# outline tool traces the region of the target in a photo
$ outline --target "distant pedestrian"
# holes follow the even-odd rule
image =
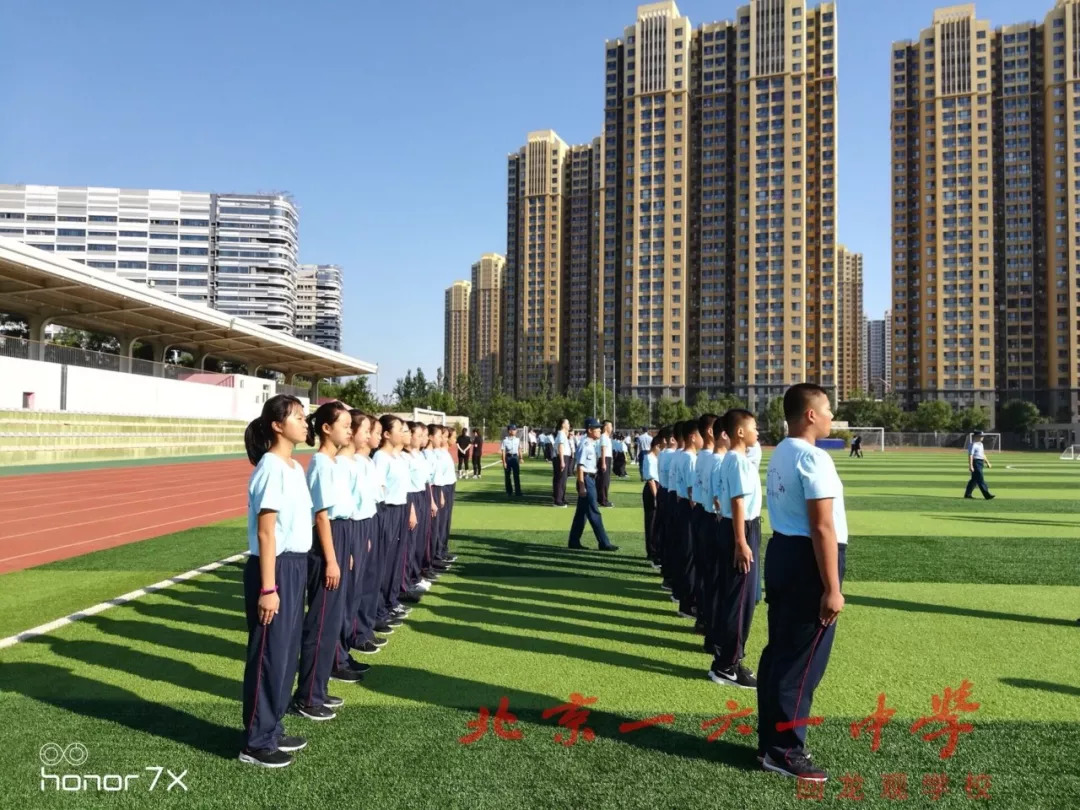
[[[503,439],[500,450],[502,466],[504,470],[505,488],[508,496],[521,497],[520,470],[521,440],[517,435],[517,426],[511,423],[508,427],[508,435]]]
[[[474,429],[473,433],[472,450],[472,456],[473,478],[481,478],[481,460],[483,453],[483,439],[479,429]]]
[[[862,458],[863,456],[862,449],[862,439],[861,435],[856,435],[853,439],[851,443],[849,457],[855,457]]]
[[[974,489],[978,487],[986,501],[996,498],[990,491],[983,476],[983,468],[992,468],[990,462],[986,459],[984,446],[982,440],[984,435],[982,431],[976,431],[973,435],[973,439],[968,453],[970,478],[965,491],[965,499],[971,499]]]

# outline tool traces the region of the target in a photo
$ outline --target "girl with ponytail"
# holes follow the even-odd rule
[[[343,704],[341,699],[328,695],[327,688],[342,627],[344,611],[344,592],[341,587],[342,572],[348,570],[351,538],[351,518],[355,510],[346,468],[334,463],[338,451],[352,439],[352,418],[347,407],[341,402],[333,401],[322,404],[308,419],[307,444],[319,447],[308,464],[307,481],[311,495],[314,543],[308,555],[307,590],[308,604],[303,626],[298,683],[290,711],[312,720],[332,720],[336,715],[333,709]],[[360,674],[353,672],[350,680],[360,680]]]
[[[376,632],[385,633],[400,625],[408,610],[401,605],[399,598],[407,548],[405,544],[406,534],[417,526],[417,515],[408,500],[409,464],[402,450],[411,437],[405,423],[396,416],[387,414],[380,417],[382,435],[380,447],[374,456],[375,480],[384,490],[384,509],[380,516],[379,542],[383,559],[383,568],[380,585],[381,595]]]
[[[302,402],[294,397],[282,394],[268,399],[259,417],[251,422],[244,433],[247,456],[255,468],[248,485],[248,539],[250,555],[245,565],[243,579],[248,638],[243,688],[243,714],[244,744],[238,758],[245,763],[268,768],[283,768],[293,763],[292,753],[306,746],[304,738],[286,735],[281,724],[289,704],[289,695],[298,664],[311,534],[311,501],[302,466],[292,457],[295,446],[306,439],[307,430]]]

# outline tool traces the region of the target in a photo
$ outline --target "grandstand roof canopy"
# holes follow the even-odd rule
[[[39,317],[67,327],[158,342],[173,347],[190,348],[214,357],[309,376],[334,377],[374,373],[377,366],[186,300],[52,254],[0,236],[0,311],[31,317]]]

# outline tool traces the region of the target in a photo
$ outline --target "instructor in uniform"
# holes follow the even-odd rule
[[[578,499],[569,537],[568,547],[572,549],[582,549],[581,538],[586,520],[591,524],[601,551],[617,551],[618,547],[611,544],[603,524],[597,497],[598,441],[600,437],[601,423],[593,417],[586,420],[586,435],[579,444],[576,452],[575,463]]]
[[[508,435],[503,439],[501,447],[501,460],[504,471],[505,488],[508,496],[513,497],[521,497],[522,493],[520,482],[520,457],[521,441],[517,436],[517,426],[512,424],[508,426]],[[513,487],[511,483],[511,474],[513,478]]]

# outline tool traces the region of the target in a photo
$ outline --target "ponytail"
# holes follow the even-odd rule
[[[267,400],[259,417],[251,421],[245,430],[244,441],[247,455],[251,465],[257,465],[261,459],[271,448],[275,440],[274,424],[284,422],[295,407],[303,408],[301,401],[296,397],[285,394],[278,394]]]
[[[334,423],[341,412],[345,412],[349,410],[342,402],[334,400],[320,405],[315,412],[307,417],[307,424],[308,428],[306,442],[310,446],[316,446],[316,436],[321,441],[323,427]]]
[[[400,418],[391,414],[383,414],[378,420],[382,428],[382,435],[380,443],[380,448],[389,442],[389,436],[394,427],[394,425],[401,422]]]

